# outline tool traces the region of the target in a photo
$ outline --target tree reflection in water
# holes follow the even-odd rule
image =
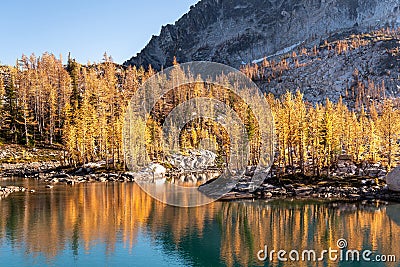
[[[311,249],[318,251],[331,247],[337,249],[336,241],[341,238],[346,238],[351,249],[370,249],[383,254],[394,254],[400,251],[400,209],[399,205],[382,206],[374,205],[324,203],[308,201],[265,201],[215,202],[205,206],[194,208],[179,208],[165,205],[153,199],[146,194],[135,184],[127,183],[106,184],[81,184],[74,187],[60,186],[48,191],[31,194],[23,194],[12,196],[0,202],[0,248],[5,242],[34,256],[41,252],[49,261],[63,251],[69,250],[78,258],[80,250],[89,251],[98,243],[105,244],[105,255],[110,255],[116,252],[118,243],[131,252],[135,246],[141,246],[138,236],[142,234],[162,246],[163,250],[200,265],[264,265],[256,259],[256,253],[266,245],[272,249],[298,250]],[[293,266],[308,265],[304,262],[296,262]],[[330,262],[327,266],[337,266]],[[386,266],[396,266],[394,263]]]

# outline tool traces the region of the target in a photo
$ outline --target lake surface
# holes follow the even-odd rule
[[[15,193],[0,201],[0,266],[11,266],[400,266],[400,204],[386,206],[375,203],[365,204],[322,202],[298,200],[217,202],[199,208],[178,208],[165,205],[148,197],[135,183],[107,183],[81,184],[73,186],[57,185],[52,189],[45,189],[44,185],[34,180],[0,180],[0,185],[14,184],[36,189],[36,193]],[[259,261],[256,254],[267,245],[269,250],[314,250],[319,252],[330,247],[337,249],[337,241],[342,238],[348,242],[348,249],[357,250],[371,250],[374,255],[397,255],[396,262],[386,263],[368,262],[330,261],[327,256],[323,261],[278,261],[276,257],[272,260]]]

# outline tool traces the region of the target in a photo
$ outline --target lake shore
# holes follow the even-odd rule
[[[294,175],[286,175],[280,178],[274,176],[266,179],[261,186],[254,190],[250,175],[240,180],[232,191],[221,198],[220,200],[227,201],[243,199],[318,199],[330,200],[334,199],[341,200],[378,200],[394,202],[400,202],[400,193],[389,190],[384,179],[380,178],[362,177],[358,176],[346,177],[313,177],[296,174]],[[60,184],[75,185],[80,183],[109,182],[135,182],[135,173],[124,171],[107,170],[97,163],[95,163],[75,168],[62,166],[60,162],[54,161],[49,162],[15,163],[1,164],[0,177],[5,178],[18,177],[28,179],[37,179],[43,182],[44,186],[51,188]]]
[[[373,177],[354,175],[334,175],[327,177],[307,176],[299,174],[290,174],[279,177],[272,175],[263,182],[258,188],[254,188],[250,176],[244,176],[232,191],[220,199],[226,201],[244,199],[323,199],[328,200],[332,199],[345,200],[378,200],[394,202],[400,202],[400,193],[389,190],[383,176]],[[105,169],[105,162],[91,163],[76,167],[63,166],[61,159],[63,154],[61,150],[47,149],[31,149],[23,150],[18,146],[3,146],[0,150],[0,161],[0,178],[19,177],[29,179],[38,179],[49,188],[62,184],[74,185],[80,183],[105,182],[134,182],[136,174],[128,171]]]

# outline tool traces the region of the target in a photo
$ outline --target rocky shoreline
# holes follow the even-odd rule
[[[400,193],[389,190],[388,187],[383,179],[370,179],[363,177],[358,177],[346,178],[342,177],[326,178],[312,178],[304,176],[294,175],[290,175],[282,179],[272,178],[265,180],[261,186],[252,192],[251,182],[246,181],[242,181],[229,193],[222,198],[224,200],[230,200],[247,198],[252,199],[283,199],[287,198],[304,199],[319,199],[330,200],[334,199],[343,200],[378,200],[400,202]]]
[[[364,164],[356,165],[346,158],[342,158],[329,172],[329,176],[307,176],[294,172],[294,174],[278,175],[278,169],[273,169],[260,187],[255,188],[251,180],[251,170],[244,176],[229,193],[220,199],[226,201],[241,199],[282,199],[287,198],[357,200],[379,200],[400,202],[400,192],[390,191],[386,182],[386,172],[383,167],[378,164]],[[3,161],[0,165],[0,178],[16,177],[40,180],[46,188],[52,188],[58,184],[75,185],[81,183],[104,182],[131,182],[147,180],[160,183],[167,181],[175,184],[195,186],[215,179],[217,170],[213,164],[216,155],[209,151],[190,151],[186,154],[174,154],[169,160],[172,169],[167,169],[162,165],[153,163],[139,172],[108,170],[104,161],[90,163],[76,168],[64,166],[60,160],[51,159],[47,161],[29,162],[17,162],[11,163]],[[10,186],[0,188],[0,197],[4,197],[14,192],[30,191],[28,189]]]
[[[274,175],[266,179],[260,187],[254,189],[251,180],[251,176],[245,176],[240,180],[232,191],[221,198],[224,201],[228,201],[242,199],[283,199],[287,198],[304,199],[319,199],[330,200],[334,199],[343,200],[382,200],[387,201],[400,202],[400,193],[388,190],[384,177],[375,178],[355,175],[349,176],[311,177],[298,174],[293,174],[278,178]],[[0,177],[17,177],[31,179],[37,179],[43,182],[44,186],[51,188],[58,184],[62,184],[75,185],[81,183],[106,182],[133,182],[139,177],[137,173],[122,171],[108,171],[104,169],[103,162],[87,164],[77,168],[64,167],[58,162],[30,163],[3,164],[0,173]],[[4,197],[14,192],[20,192],[29,191],[28,189],[9,186],[0,188],[0,197]],[[143,172],[139,175],[143,176]]]
[[[13,193],[20,192],[29,192],[33,193],[36,191],[32,189],[30,190],[27,189],[27,188],[16,186],[8,185],[10,186],[1,187],[0,185],[0,200],[7,197],[8,196]]]

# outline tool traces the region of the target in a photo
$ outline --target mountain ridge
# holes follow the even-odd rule
[[[246,1],[236,0],[202,0],[190,8],[189,12],[185,14],[172,25],[162,26],[159,36],[153,36],[148,44],[137,55],[126,61],[123,65],[150,66],[158,70],[171,65],[175,56],[179,62],[202,60],[219,62],[238,68],[244,63],[249,63],[255,60],[278,53],[286,49],[291,50],[300,46],[306,46],[310,47],[335,34],[339,34],[344,31],[353,31],[358,32],[385,27],[395,27],[400,25],[400,0],[301,0],[250,0]]]

